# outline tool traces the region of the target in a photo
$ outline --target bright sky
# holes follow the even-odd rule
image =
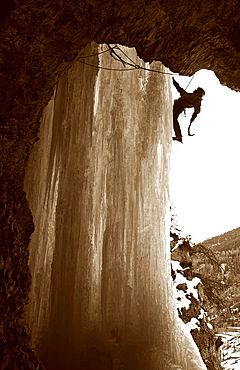
[[[191,133],[196,135],[188,138],[187,130],[193,109],[188,109],[187,118],[182,114],[179,120],[183,136],[183,144],[173,140],[171,167],[171,200],[179,217],[179,226],[184,235],[191,235],[193,242],[200,242],[206,239],[236,228],[240,226],[240,169],[240,92],[233,91],[226,87],[222,86],[212,71],[202,70],[197,72],[186,92],[191,92],[198,87],[202,87],[206,93],[203,99],[201,111],[191,126]],[[176,80],[184,90],[190,81],[189,77],[178,76]],[[180,95],[173,86],[173,99],[177,99]]]

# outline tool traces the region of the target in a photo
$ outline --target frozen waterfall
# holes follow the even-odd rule
[[[170,77],[166,75],[145,70],[115,71],[95,68],[82,62],[107,68],[125,68],[107,53],[95,54],[106,50],[107,45],[90,44],[81,54],[87,58],[79,58],[58,83],[54,95],[45,110],[39,135],[40,139],[33,149],[26,174],[25,187],[34,219],[35,227],[30,246],[30,264],[32,275],[32,287],[26,315],[32,334],[32,345],[36,350],[47,370],[73,369],[100,370],[162,370],[180,369],[185,370],[206,369],[193,341],[178,317],[172,297],[172,287],[170,267],[169,228],[169,205],[168,180],[172,130]],[[150,65],[145,65],[136,55],[135,49],[122,47],[130,58],[148,69]],[[159,62],[153,62],[151,68],[164,72],[166,68]]]

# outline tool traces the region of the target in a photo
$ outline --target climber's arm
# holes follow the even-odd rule
[[[173,77],[172,81],[173,79],[173,83],[178,92],[179,92],[181,96],[187,92],[182,88],[180,86]]]

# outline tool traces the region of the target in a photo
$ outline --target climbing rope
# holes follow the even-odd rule
[[[191,83],[195,75],[196,74],[194,74],[191,79],[190,81],[185,89],[186,91],[187,89]]]
[[[80,59],[79,58],[83,59],[81,58],[87,58],[103,54],[110,51],[112,49],[109,48],[105,50],[104,51],[89,55],[82,56],[78,56],[76,60]]]
[[[81,56],[81,55],[76,58],[75,61],[95,68],[100,69],[111,71],[115,71],[119,72],[126,71],[138,70],[140,69],[145,71],[173,76],[177,76],[182,77],[178,75],[178,74],[151,69],[143,67],[136,63],[117,45],[113,46],[113,47],[109,44],[107,44],[108,48],[100,52],[88,55]],[[78,59],[84,59],[103,54],[109,52],[110,52],[110,56],[117,61],[121,62],[124,68],[110,68],[102,66],[89,63]],[[29,40],[33,40],[41,44],[50,49],[54,49],[54,46],[46,43],[32,35],[28,35],[24,30],[21,30],[18,26],[16,29],[16,25],[10,24],[15,29],[20,33],[24,34]],[[121,52],[128,61],[122,58],[116,51]],[[190,81],[189,85],[192,82]]]
[[[94,54],[83,56],[79,56],[74,60],[83,64],[96,68],[101,69],[112,71],[130,71],[138,69],[144,70],[150,72],[174,76],[182,77],[177,74],[173,73],[156,70],[143,67],[136,63],[117,45],[113,47],[107,43],[108,49]],[[78,60],[88,58],[102,54],[110,51],[110,56],[117,61],[121,62],[124,68],[123,69],[119,68],[110,68],[96,65]],[[49,48],[54,48],[53,45],[49,45],[41,40],[37,38],[32,35],[28,35],[22,30],[18,26],[17,31],[24,34],[28,38],[37,42]],[[124,57],[128,59],[128,61],[124,60],[115,50],[117,50],[122,53]],[[26,16],[26,12],[19,8],[19,10],[22,14]],[[194,74],[186,88],[186,90],[191,83],[194,76]],[[11,25],[12,27],[16,29],[16,25]],[[114,32],[112,28],[113,37],[114,36]],[[129,68],[125,68],[128,66]]]
[[[81,61],[77,58],[76,61],[86,65],[100,69],[102,69],[112,71],[130,71],[138,69],[145,70],[149,72],[151,72],[163,74],[173,76],[180,76],[177,74],[168,72],[158,71],[160,70],[151,69],[143,67],[136,63],[118,46],[111,47],[108,43],[108,49],[100,53],[94,54],[96,55],[101,54],[104,52],[110,51],[110,56],[117,61],[119,61],[123,64],[124,68],[110,68],[97,65]],[[116,49],[122,53],[130,62],[127,61],[122,58],[115,50]],[[85,58],[91,57],[89,56],[85,56]],[[126,66],[130,67],[131,68],[126,68]]]
[[[82,64],[97,68],[97,69],[101,69],[111,71],[120,71],[118,72],[125,71],[131,71],[137,69],[135,68],[130,68],[124,69],[110,68],[97,65],[96,65],[89,63],[78,60],[77,61],[77,62],[82,63]]]

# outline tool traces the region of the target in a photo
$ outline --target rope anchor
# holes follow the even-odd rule
[[[118,72],[125,71],[140,70],[144,70],[148,72],[152,72],[162,74],[181,77],[177,74],[168,72],[165,72],[153,69],[142,67],[138,64],[133,61],[117,44],[113,47],[109,44],[105,43],[108,47],[108,49],[99,53],[93,55],[97,55],[105,53],[109,51],[111,57],[115,60],[121,62],[124,68],[123,69],[117,68],[109,68],[97,65],[94,65],[86,62],[80,61],[77,57],[77,61],[83,64],[97,68],[112,71],[120,71]],[[115,50],[117,50],[121,52],[129,61],[124,60]],[[192,80],[192,78],[190,82],[188,85],[188,87]],[[86,58],[91,56],[85,56],[85,57]],[[126,68],[127,66],[131,68]],[[81,57],[79,58],[85,58]]]

